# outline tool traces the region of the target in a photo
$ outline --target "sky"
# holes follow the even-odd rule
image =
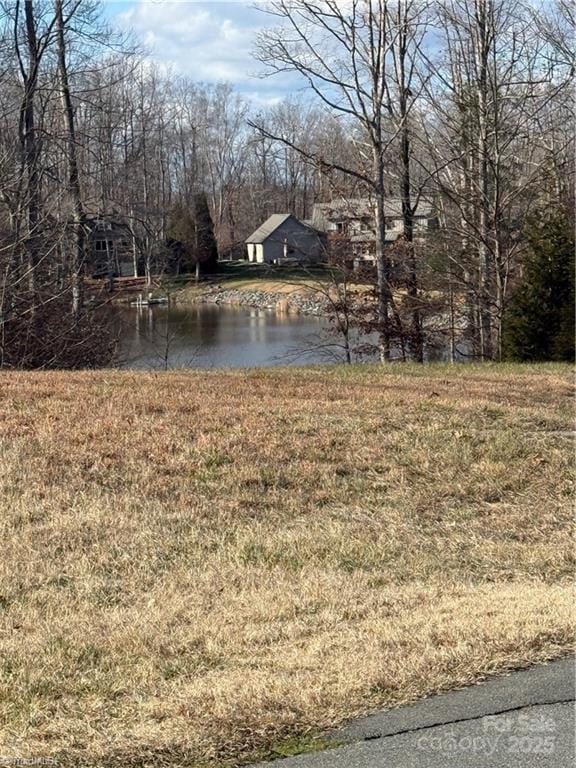
[[[105,13],[111,23],[133,31],[137,37],[150,51],[149,57],[158,63],[171,66],[174,71],[191,76],[194,80],[207,83],[230,82],[246,97],[255,103],[264,105],[276,102],[294,90],[295,82],[287,77],[262,78],[258,76],[263,67],[250,56],[257,30],[269,23],[269,17],[256,9],[250,0],[123,0],[104,2]]]

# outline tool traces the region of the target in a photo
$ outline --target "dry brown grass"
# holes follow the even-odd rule
[[[375,706],[391,706],[495,672],[563,655],[572,643],[571,441],[571,377],[567,367],[440,367],[383,369],[376,367],[236,372],[144,374],[131,372],[3,374],[0,380],[0,499],[3,551],[0,567],[0,755],[56,755],[64,763],[143,766],[235,764],[287,735],[325,727]]]

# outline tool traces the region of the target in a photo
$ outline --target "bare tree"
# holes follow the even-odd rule
[[[393,310],[393,296],[390,282],[390,265],[385,245],[386,152],[396,137],[385,117],[391,114],[390,91],[387,88],[389,69],[392,66],[391,52],[402,29],[392,25],[387,0],[354,0],[344,5],[336,0],[327,0],[320,4],[308,0],[275,0],[266,7],[266,12],[278,19],[281,25],[262,32],[257,43],[257,57],[271,72],[297,72],[324,108],[349,120],[356,132],[360,155],[366,163],[359,167],[335,162],[329,156],[319,156],[285,136],[272,135],[265,126],[252,123],[264,135],[279,140],[330,172],[335,170],[359,179],[373,199],[380,354],[382,360],[389,360],[393,333],[391,312]],[[403,328],[396,328],[396,332],[403,336]],[[398,313],[392,313],[398,325]]]
[[[428,31],[428,6],[420,0],[398,0],[386,6],[389,27],[397,31],[391,43],[391,53],[393,65],[387,84],[389,114],[395,130],[399,134],[400,152],[400,164],[399,183],[402,211],[403,232],[402,259],[405,265],[408,302],[411,316],[410,342],[415,360],[422,363],[424,356],[424,343],[422,323],[422,301],[420,297],[416,248],[414,234],[414,216],[425,185],[430,177],[424,176],[423,183],[417,176],[413,154],[417,133],[415,122],[418,116],[417,106],[426,80],[424,61],[421,53]]]
[[[80,177],[78,163],[75,118],[69,81],[66,54],[65,27],[66,23],[63,11],[62,0],[54,0],[58,69],[62,107],[66,131],[65,141],[68,182],[67,186],[73,210],[72,223],[73,241],[71,263],[72,297],[72,313],[77,316],[81,310],[83,302],[83,288],[85,255],[84,250],[85,241],[84,222],[84,213],[80,183]],[[67,22],[72,19],[80,1],[68,11]]]
[[[475,354],[481,359],[499,358],[501,353],[502,324],[509,288],[521,246],[522,223],[538,199],[538,184],[544,170],[536,125],[553,98],[565,89],[569,78],[565,66],[549,61],[547,44],[535,33],[530,10],[519,0],[450,0],[436,7],[447,56],[433,66],[429,94],[435,117],[429,124],[429,158],[435,165],[434,176],[441,203],[442,220],[445,227],[461,238],[460,254],[453,255],[455,275],[459,273],[465,286],[471,339]]]
[[[21,5],[17,2],[14,11],[14,48],[17,58],[23,87],[20,111],[19,132],[22,155],[21,200],[26,213],[26,236],[25,245],[27,256],[27,270],[29,290],[33,296],[36,291],[36,270],[39,258],[38,231],[40,216],[40,199],[39,140],[36,125],[36,107],[39,70],[43,54],[46,48],[50,30],[45,33],[44,42],[38,39],[36,19],[32,0],[24,0],[24,24],[25,30],[23,47],[19,34]]]

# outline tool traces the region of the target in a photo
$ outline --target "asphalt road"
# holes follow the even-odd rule
[[[258,765],[258,768],[574,768],[576,761],[575,745],[576,713],[574,701],[576,673],[575,660],[571,658],[494,678],[463,690],[431,697],[413,705],[375,714],[357,721],[333,734],[336,739],[350,743],[342,747]]]

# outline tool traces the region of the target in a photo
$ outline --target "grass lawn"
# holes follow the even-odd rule
[[[258,291],[277,294],[287,294],[296,293],[312,295],[319,291],[324,294],[328,289],[334,292],[335,279],[326,265],[314,265],[307,268],[295,266],[277,266],[266,264],[257,264],[239,261],[218,263],[218,273],[196,283],[194,274],[185,274],[164,278],[164,287],[158,291],[158,295],[166,295],[166,288],[170,294],[171,300],[179,304],[193,303],[203,294],[217,286],[223,289],[250,292]],[[433,302],[443,298],[438,291],[429,290],[421,294],[423,298]],[[348,283],[348,289],[365,291],[368,283]],[[393,293],[397,301],[402,302],[406,295],[404,288],[396,288]],[[455,298],[456,306],[460,306],[463,296],[457,294]]]
[[[198,766],[235,765],[251,757],[266,755],[371,708],[396,705],[497,672],[564,655],[573,644],[572,440],[572,377],[568,366],[375,366],[222,372],[3,373],[0,377],[0,514],[2,545],[0,564],[0,755],[55,756],[61,765]]]
[[[235,260],[234,262],[219,262],[218,273],[197,284],[194,280],[194,275],[189,274],[168,278],[166,284],[170,291],[173,300],[180,304],[194,301],[198,296],[217,285],[226,290],[260,291],[274,293],[312,292],[319,287],[323,288],[331,279],[325,267],[321,265],[305,268],[285,266],[279,267],[266,264],[254,264]]]
[[[260,278],[266,280],[292,280],[297,281],[301,280],[320,279],[329,275],[329,269],[323,264],[305,266],[287,265],[278,266],[269,264],[262,264],[239,261],[227,262],[223,261],[218,263],[218,277],[222,280],[240,281],[245,280],[249,281]]]

